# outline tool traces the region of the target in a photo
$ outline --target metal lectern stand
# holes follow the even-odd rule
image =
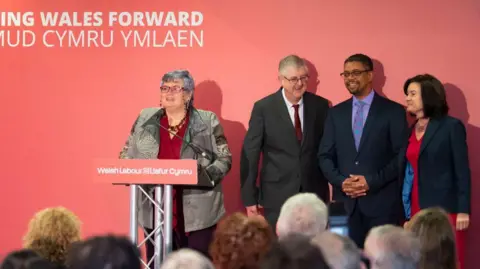
[[[155,269],[158,269],[165,258],[172,250],[172,234],[173,208],[172,185],[157,185],[154,187],[155,199],[141,186],[137,185],[130,185],[130,239],[139,247],[140,247],[153,238],[154,251],[154,255],[151,260],[147,260],[146,264],[142,259],[141,261],[146,268],[149,268],[150,264],[154,261]],[[138,243],[138,207],[144,203],[149,202],[153,204],[154,211],[156,210],[155,214],[154,226],[151,233],[146,235],[145,239],[142,242]],[[137,190],[140,190],[146,198],[138,204]]]
[[[147,269],[154,260],[155,269],[158,269],[165,258],[172,250],[173,244],[172,237],[173,229],[172,225],[173,217],[173,185],[179,185],[190,187],[214,188],[214,184],[210,179],[207,173],[203,171],[201,176],[199,176],[197,161],[193,159],[171,160],[145,159],[95,159],[93,172],[95,181],[99,183],[107,183],[115,185],[122,185],[130,187],[130,211],[129,234],[133,243],[139,247],[143,246],[149,240],[153,241],[154,249],[154,254],[152,259],[146,262],[141,261],[145,268]],[[147,202],[153,204],[155,220],[152,231],[142,242],[138,243],[138,227],[141,226],[138,222],[138,208]],[[140,201],[138,195],[142,193],[145,198]],[[153,195],[150,194],[153,187]]]

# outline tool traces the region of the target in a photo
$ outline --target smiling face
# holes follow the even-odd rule
[[[301,99],[307,88],[308,76],[308,70],[305,65],[301,67],[291,66],[287,66],[279,73],[279,79],[281,84],[285,91],[285,95],[290,102],[295,103]]]
[[[183,86],[184,86],[183,80],[179,79],[177,80],[169,81],[164,83],[161,87],[160,97],[161,101],[160,102],[163,108],[168,109],[178,109],[184,107],[186,103],[191,99],[191,93],[184,90]]]
[[[406,103],[407,107],[406,109],[408,112],[413,114],[417,116],[417,118],[421,118],[423,114],[423,104],[421,90],[421,86],[418,82],[413,82],[408,85],[406,99]]]
[[[373,72],[369,70],[360,62],[353,61],[345,63],[344,68],[344,72],[341,74],[344,79],[344,83],[346,87],[351,94],[359,97],[368,95],[372,86],[373,76]]]

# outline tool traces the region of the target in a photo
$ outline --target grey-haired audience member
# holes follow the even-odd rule
[[[211,261],[205,256],[199,252],[191,249],[184,248],[173,252],[167,256],[166,260],[161,265],[160,269],[215,269],[215,268]]]
[[[372,268],[381,269],[418,269],[421,255],[421,247],[420,240],[412,233],[400,227],[391,225],[382,225],[371,229],[365,241],[365,248],[364,250],[370,261]]]
[[[313,237],[322,232],[327,228],[328,220],[328,209],[325,203],[316,195],[312,193],[300,193],[291,197],[282,205],[277,223],[276,229],[278,237],[281,238],[293,233],[301,234],[306,236]]]
[[[328,231],[324,231],[323,233],[319,234],[312,239],[312,243],[320,248],[329,265],[333,269],[361,269],[362,267],[361,252],[356,245],[350,238],[336,234],[332,232]]]

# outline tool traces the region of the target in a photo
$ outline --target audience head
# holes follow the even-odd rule
[[[39,256],[35,251],[31,250],[24,249],[24,250],[13,251],[5,257],[0,267],[0,269],[55,269],[56,267],[52,263],[45,259]]]
[[[88,240],[74,244],[68,256],[67,263],[70,269],[102,269],[106,268],[111,269],[140,269],[140,251],[128,238],[117,236],[108,235],[106,236],[98,236],[90,238]]]
[[[328,220],[328,209],[325,203],[313,193],[300,193],[293,196],[286,200],[281,209],[277,224],[277,234],[280,239],[292,233],[297,233],[312,237],[322,232],[327,228]]]
[[[421,254],[420,267],[423,269],[443,269],[456,268],[457,263],[455,237],[455,233],[447,213],[442,208],[430,208],[419,211],[409,223],[406,228],[418,237],[421,243]]]
[[[278,73],[278,78],[281,84],[287,98],[291,102],[297,102],[300,100],[307,89],[307,87],[309,76],[309,71],[307,66],[305,60],[300,57],[296,55],[288,55],[279,62]]]
[[[176,251],[175,251],[168,255],[166,259],[162,264],[160,269],[215,269],[213,265],[209,259],[199,252],[191,249],[181,249]]]
[[[67,251],[72,243],[80,240],[80,222],[78,218],[74,213],[67,209],[62,207],[56,207],[52,208],[47,208],[36,213],[30,221],[27,233],[24,237],[24,247],[35,251],[48,260],[55,263],[64,264],[67,255]]]
[[[214,234],[213,240],[210,246],[210,255],[217,269],[242,269],[257,268],[259,262],[264,256],[270,248],[272,243],[275,241],[275,236],[269,224],[262,217],[248,217],[241,213],[234,213],[220,221]]]
[[[330,268],[335,269],[361,269],[362,267],[361,252],[356,245],[350,238],[339,235],[329,231],[326,231],[316,236],[312,239],[312,243],[318,247],[319,247],[328,264]]]
[[[311,238],[300,234],[290,234],[275,243],[261,264],[261,269],[327,269],[329,268],[320,249],[311,243]]]
[[[407,111],[418,118],[436,118],[444,116],[448,114],[449,108],[447,102],[445,89],[442,83],[435,77],[429,74],[421,74],[408,79],[404,84],[404,93],[406,96]]]
[[[383,225],[371,229],[365,242],[365,253],[369,258],[372,269],[418,269],[420,258],[420,241],[411,233],[399,227],[391,225]]]

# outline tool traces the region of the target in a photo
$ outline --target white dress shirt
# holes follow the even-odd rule
[[[286,98],[284,89],[282,89],[282,95],[284,99],[290,116],[293,126],[294,128],[295,126],[295,110],[292,103]],[[304,113],[303,96],[298,103],[299,107],[298,111],[301,124],[301,127],[303,133],[304,126],[303,121],[304,123]]]

